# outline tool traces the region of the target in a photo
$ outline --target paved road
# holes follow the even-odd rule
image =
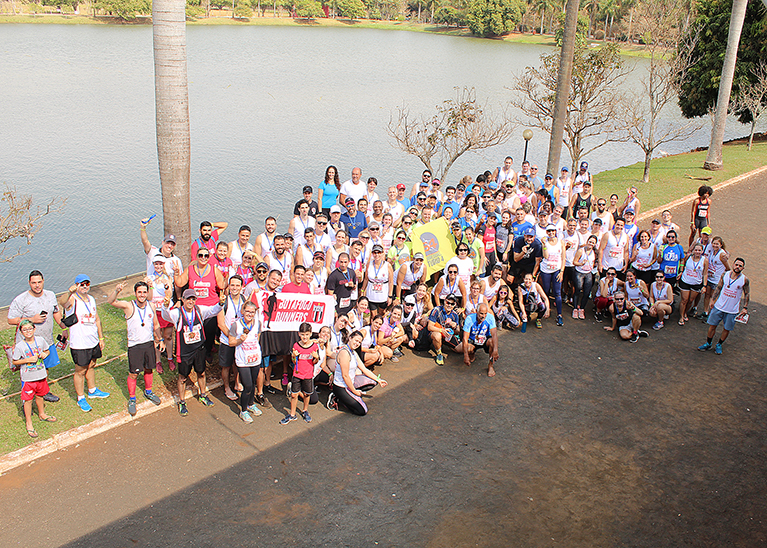
[[[766,195],[767,180],[745,182],[716,194],[715,230],[729,243],[747,237],[753,245],[730,245],[735,254],[745,256],[754,287],[751,324],[736,328],[721,357],[695,351],[706,327],[695,322],[681,328],[674,323],[634,345],[618,341],[594,322],[567,322],[560,330],[550,320],[542,330],[505,334],[496,378],[484,378],[479,363],[467,370],[455,356],[441,369],[425,358],[387,365],[383,372],[394,384],[370,398],[371,415],[361,418],[314,408],[315,422],[278,426],[279,413],[267,412],[251,426],[243,425],[223,400],[210,410],[194,403],[186,420],[171,410],[161,411],[0,477],[0,502],[4,546],[28,545],[32,536],[45,546],[283,546],[558,546],[579,547],[638,546],[764,546],[767,542],[767,397],[764,390],[764,269],[766,246],[752,235],[764,233],[754,197]]]

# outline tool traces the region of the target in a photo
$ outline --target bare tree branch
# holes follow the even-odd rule
[[[467,152],[481,150],[507,142],[516,127],[503,110],[500,114],[494,114],[487,105],[480,105],[476,99],[476,92],[474,88],[456,88],[456,98],[447,100],[436,107],[436,112],[432,117],[413,116],[407,106],[400,107],[392,115],[386,130],[394,142],[394,146],[406,153],[415,156],[436,176],[443,181],[449,170],[458,158]]]
[[[759,121],[767,112],[767,63],[760,61],[760,63],[750,71],[756,79],[753,83],[744,82],[739,85],[738,92],[731,100],[729,109],[731,113],[741,112],[747,110],[751,116],[751,125],[748,144],[748,151],[752,149],[753,138],[756,126]]]
[[[28,253],[29,249],[24,250],[22,245],[15,251],[8,252],[7,249],[10,241],[19,238],[26,240],[26,246],[31,245],[33,237],[42,227],[42,219],[51,213],[61,211],[67,199],[55,198],[51,199],[48,203],[42,206],[34,206],[32,196],[18,195],[15,188],[7,186],[0,200],[0,262],[8,262],[21,255]]]

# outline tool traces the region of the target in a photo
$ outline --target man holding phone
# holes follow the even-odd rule
[[[8,310],[8,323],[17,327],[15,343],[18,343],[24,339],[18,327],[21,321],[25,319],[30,320],[35,326],[35,336],[42,337],[49,346],[50,353],[44,360],[46,369],[54,367],[60,363],[56,347],[53,338],[53,325],[54,321],[64,330],[60,336],[64,342],[68,336],[68,329],[61,323],[62,313],[59,307],[54,292],[44,289],[44,281],[43,274],[38,270],[33,270],[29,276],[29,290],[22,293],[13,300]],[[49,392],[43,396],[46,402],[57,402],[60,398]]]

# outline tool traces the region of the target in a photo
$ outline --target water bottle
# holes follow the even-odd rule
[[[522,322],[522,324],[521,333],[525,333],[527,328],[527,320],[526,320]]]
[[[57,337],[58,342],[55,346],[60,350],[65,350],[66,348],[68,339],[60,334]]]

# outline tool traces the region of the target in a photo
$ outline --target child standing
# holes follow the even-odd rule
[[[32,424],[32,400],[35,399],[40,419],[47,422],[56,422],[56,417],[45,414],[43,396],[49,392],[46,368],[43,361],[49,354],[49,347],[44,338],[35,336],[35,326],[30,320],[26,319],[20,322],[20,329],[23,339],[15,345],[13,353],[13,365],[20,368],[20,374],[23,385],[21,395],[23,401],[27,432],[30,437],[37,439],[38,435]]]
[[[294,362],[294,368],[291,386],[291,399],[290,414],[281,420],[279,424],[286,425],[292,421],[297,420],[296,412],[299,392],[303,399],[303,406],[302,417],[308,424],[312,420],[308,410],[310,397],[314,391],[314,366],[319,360],[319,348],[317,343],[311,341],[312,328],[309,323],[304,322],[299,327],[299,341],[295,343],[291,354]]]

